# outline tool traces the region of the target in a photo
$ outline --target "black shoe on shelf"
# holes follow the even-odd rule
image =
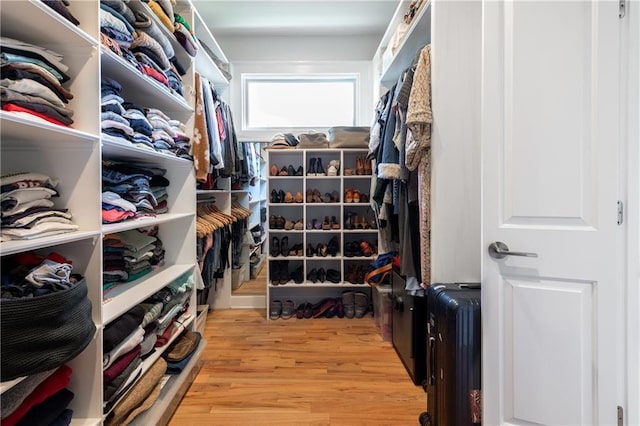
[[[309,161],[309,165],[307,169],[307,175],[310,176],[315,176],[316,174],[316,158],[310,158]]]
[[[304,267],[301,265],[295,269],[291,274],[291,278],[293,279],[296,284],[301,284],[304,280]]]
[[[284,236],[280,241],[280,254],[282,254],[282,256],[286,257],[289,255],[288,236]]]
[[[294,176],[304,176],[303,166],[299,166],[297,170],[295,171]]]
[[[295,170],[292,165],[289,165],[287,171],[288,169],[288,176],[295,176]]]
[[[321,267],[321,268],[318,269],[317,277],[319,282],[324,283],[326,280],[326,274],[325,269]]]
[[[316,175],[321,176],[325,176],[326,174],[322,164],[322,159],[318,157],[316,160]]]
[[[280,242],[278,238],[278,237],[273,236],[270,249],[270,253],[272,257],[276,257],[279,255],[280,251]]]
[[[313,282],[311,283],[316,283],[318,279],[317,270],[316,268],[312,268],[310,272],[307,275],[307,280]]]

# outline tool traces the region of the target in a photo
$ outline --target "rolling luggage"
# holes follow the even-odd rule
[[[427,341],[426,345],[427,371],[424,387],[427,394],[427,411],[420,415],[420,424],[432,426],[456,426],[481,424],[481,327],[480,286],[478,282],[470,284],[433,284],[427,292]]]

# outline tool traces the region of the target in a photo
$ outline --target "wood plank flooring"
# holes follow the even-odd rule
[[[246,281],[238,288],[233,290],[232,293],[234,295],[266,295],[267,275],[267,270],[266,259],[265,259],[260,270],[255,279]]]
[[[421,387],[413,384],[391,344],[382,340],[370,316],[360,319],[297,319],[266,321],[264,310],[221,310],[209,312],[205,333],[208,344],[203,356],[204,365],[169,423],[174,426],[197,425],[416,425],[419,414],[426,409],[426,397]]]

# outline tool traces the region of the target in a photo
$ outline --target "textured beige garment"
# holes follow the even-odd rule
[[[195,176],[197,180],[203,182],[207,180],[207,176],[210,166],[210,151],[205,112],[204,108],[202,86],[200,76],[197,72],[195,75],[195,110],[194,129],[192,143],[191,153],[194,159]]]
[[[421,278],[423,284],[427,285],[431,284],[430,257],[430,186],[431,166],[430,162],[431,152],[431,131],[432,121],[431,98],[430,65],[430,46],[428,45],[422,49],[416,69],[410,94],[407,115],[407,126],[410,134],[407,138],[406,147],[406,165],[408,169],[413,170],[418,169],[420,230]]]

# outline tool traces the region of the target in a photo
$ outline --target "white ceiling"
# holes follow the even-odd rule
[[[382,36],[398,4],[398,0],[299,0],[279,1],[257,0],[193,0],[194,4],[215,36],[263,36],[273,35],[328,36],[373,35]]]

